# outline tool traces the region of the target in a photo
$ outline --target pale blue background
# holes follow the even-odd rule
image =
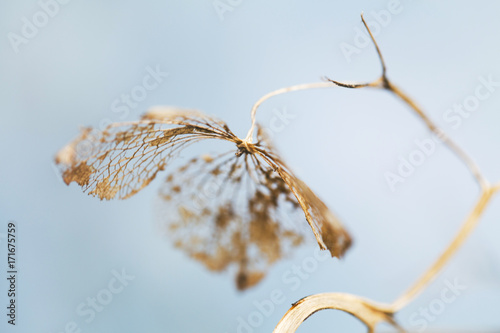
[[[313,245],[277,265],[259,286],[244,293],[235,291],[231,274],[211,274],[176,250],[160,235],[153,218],[158,181],[128,201],[103,202],[83,194],[77,186],[65,187],[53,168],[52,159],[57,150],[77,134],[79,126],[98,125],[102,119],[122,120],[111,108],[112,101],[142,82],[146,67],[159,65],[170,76],[125,118],[135,120],[149,105],[166,104],[198,108],[226,120],[237,135],[245,136],[252,104],[265,93],[286,85],[318,81],[323,74],[341,80],[371,80],[380,73],[378,61],[371,45],[347,62],[339,48],[341,42],[352,43],[361,12],[384,9],[389,1],[243,1],[221,21],[209,0],[187,1],[118,1],[96,2],[72,0],[16,54],[8,43],[8,32],[20,33],[23,16],[30,17],[40,9],[36,1],[3,1],[0,6],[0,228],[4,233],[7,221],[16,220],[19,226],[19,325],[7,332],[62,332],[67,322],[75,321],[84,332],[236,332],[238,317],[246,318],[256,309],[252,302],[267,299],[274,288],[286,292],[286,298],[255,332],[270,332],[292,303],[309,294],[337,291],[348,292],[389,303],[417,278],[449,241],[478,196],[477,188],[465,168],[442,146],[395,192],[391,192],[384,180],[384,173],[396,169],[399,155],[406,156],[416,148],[413,140],[428,137],[427,131],[401,102],[384,92],[333,89],[296,93],[278,97],[262,106],[258,118],[267,125],[275,109],[286,109],[296,117],[275,139],[286,161],[340,216],[356,240],[344,261],[327,260],[293,292],[281,275],[313,253]],[[499,5],[492,1],[401,1],[404,10],[378,35],[391,78],[412,95],[474,157],[492,182],[500,180],[499,90],[455,131],[441,119],[445,110],[474,92],[480,75],[500,79]],[[410,315],[439,296],[447,280],[459,279],[468,288],[431,323],[433,328],[500,329],[500,283],[500,201],[496,198],[465,247],[423,295],[397,315],[398,322],[411,330]],[[89,324],[75,313],[76,306],[107,286],[113,269],[123,269],[136,278]],[[346,314],[325,310],[311,317],[298,332],[365,332],[363,326]],[[0,293],[4,305],[6,285],[2,278]],[[0,314],[2,333],[6,327],[3,309]]]

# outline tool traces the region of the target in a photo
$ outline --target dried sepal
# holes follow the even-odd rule
[[[62,149],[56,157],[56,163],[61,167],[66,184],[75,181],[87,192],[102,199],[127,198],[133,195],[149,184],[180,150],[197,141],[208,139],[217,139],[232,142],[236,147],[235,151],[217,158],[207,155],[193,159],[168,176],[162,189],[161,196],[171,208],[167,216],[176,215],[168,223],[176,246],[188,252],[191,257],[201,261],[210,269],[220,271],[232,264],[238,265],[237,286],[242,290],[258,282],[265,274],[268,268],[292,248],[301,244],[303,236],[301,230],[286,224],[291,215],[306,217],[321,248],[328,249],[333,256],[341,256],[350,245],[349,235],[321,200],[301,181],[291,173],[263,133],[259,129],[256,143],[241,139],[232,133],[225,123],[195,110],[184,110],[176,108],[154,107],[138,121],[112,124],[102,131],[89,128],[84,129],[79,137]],[[205,183],[211,179],[218,179],[220,188],[206,205],[193,209],[193,196],[199,188],[195,180]]]
[[[264,277],[269,267],[303,242],[305,232],[299,221],[304,217],[293,194],[276,172],[268,166],[260,164],[253,155],[236,156],[230,152],[216,157],[207,155],[191,160],[167,177],[161,188],[160,195],[162,199],[159,217],[167,235],[177,247],[205,265],[209,270],[220,271],[236,265],[235,283],[240,290],[251,287]]]
[[[352,244],[352,240],[349,234],[344,228],[338,219],[304,182],[297,178],[293,174],[281,159],[277,155],[274,148],[270,149],[272,147],[269,138],[266,137],[262,131],[258,130],[258,146],[269,147],[261,153],[264,158],[278,174],[295,196],[298,203],[301,207],[321,249],[324,250],[329,250],[333,257],[341,257],[350,246]]]
[[[379,47],[362,14],[361,16],[362,21],[376,49],[382,68],[382,73],[379,78],[370,82],[359,83],[345,82],[325,78],[327,82],[300,85],[279,89],[267,95],[256,103],[252,111],[252,121],[255,122],[255,112],[258,106],[267,98],[289,91],[328,87],[325,83],[331,82],[336,86],[353,89],[369,87],[387,90],[404,102],[422,120],[429,130],[436,134],[451,151],[466,165],[480,187],[481,191],[480,198],[451,243],[431,266],[421,276],[416,282],[394,301],[389,305],[379,304],[353,295],[336,293],[324,293],[306,297],[294,304],[275,328],[274,333],[287,332],[295,332],[302,322],[318,311],[326,309],[334,309],[346,312],[357,318],[367,326],[369,332],[374,332],[378,324],[385,322],[397,328],[399,332],[405,332],[393,319],[394,315],[415,298],[431,282],[450,259],[457,251],[477,224],[493,194],[500,191],[500,182],[492,186],[482,173],[477,165],[470,156],[435,124],[412,98],[407,95],[387,77],[386,65]],[[253,123],[248,135],[252,133],[254,127]]]
[[[81,133],[75,140],[63,148],[57,155],[55,159],[57,165],[62,169],[64,181],[68,184],[75,181],[92,195],[97,196],[101,199],[128,198],[149,184],[156,176],[159,171],[163,170],[168,161],[183,148],[192,143],[202,139],[213,138],[231,139],[234,135],[227,129],[219,125],[217,120],[192,111],[188,113],[192,117],[188,117],[179,110],[175,113],[172,109],[166,110],[157,109],[145,115],[140,121],[124,123],[112,124],[102,131],[86,128]]]

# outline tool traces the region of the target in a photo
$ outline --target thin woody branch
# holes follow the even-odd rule
[[[435,262],[424,273],[417,281],[417,282],[406,291],[390,305],[394,313],[399,311],[420,294],[427,285],[432,282],[440,271],[463,244],[478,223],[494,192],[492,188],[488,188],[482,192],[481,196],[474,208],[452,241]]]
[[[376,49],[380,62],[382,70],[382,74],[380,78],[368,83],[347,83],[325,78],[329,81],[338,86],[346,88],[361,88],[368,87],[384,89],[394,94],[409,106],[425,124],[429,130],[439,137],[443,142],[467,167],[475,179],[482,188],[485,188],[488,184],[477,165],[469,155],[460,147],[442,130],[435,124],[417,104],[417,103],[389,80],[386,74],[387,73],[386,66],[382,53],[374,37],[362,14],[361,17],[362,21]]]
[[[251,126],[244,141],[248,143],[252,143],[253,138],[253,134],[256,127],[256,114],[257,110],[262,103],[271,98],[278,95],[290,92],[302,90],[307,90],[321,88],[332,88],[332,85],[327,82],[318,82],[316,83],[301,84],[282,88],[271,92],[265,95],[258,100],[253,106],[251,110]]]
[[[396,323],[393,318],[393,314],[388,306],[383,304],[377,304],[371,301],[350,294],[340,293],[323,293],[306,297],[293,304],[289,310],[274,329],[273,333],[284,333],[295,332],[304,320],[316,312],[327,309],[338,310],[348,313],[355,317],[365,324],[369,333],[374,332],[377,325],[384,322],[389,324],[398,329],[399,332],[404,332]]]
[[[320,294],[307,297],[293,305],[277,326],[274,332],[294,332],[302,322],[315,312],[324,309],[336,309],[351,313],[366,325],[370,333],[374,331],[375,325],[384,321],[394,325],[392,315],[403,308],[423,291],[435,278],[470,235],[479,221],[493,195],[500,190],[500,182],[492,186],[483,175],[477,165],[470,156],[430,119],[424,111],[418,106],[416,102],[395,85],[387,78],[385,62],[379,47],[362,14],[361,17],[362,21],[376,49],[382,68],[382,76],[373,81],[366,83],[360,83],[342,82],[326,78],[325,79],[337,86],[354,89],[368,87],[388,90],[408,105],[425,124],[429,130],[440,138],[443,142],[467,167],[480,187],[481,193],[477,203],[451,242],[438,258],[422,275],[414,284],[390,305],[374,305],[371,301],[361,300],[355,296],[343,294]],[[368,309],[363,307],[367,304],[372,304]]]

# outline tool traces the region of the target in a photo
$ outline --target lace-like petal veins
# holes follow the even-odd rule
[[[83,187],[84,186],[88,186],[92,175],[95,171],[94,167],[90,165],[91,166],[81,162],[76,165],[70,170],[65,170],[63,174],[63,179],[66,184],[68,184],[74,181],[79,185]]]
[[[193,159],[168,176],[161,189],[159,218],[166,234],[178,248],[213,271],[222,271],[232,266],[236,266],[235,285],[241,290],[251,287],[260,281],[266,274],[270,266],[303,242],[305,232],[299,223],[303,215],[293,195],[281,178],[268,166],[259,165],[255,156],[247,155],[236,156],[232,151],[215,157],[204,155],[199,158]]]
[[[291,188],[304,212],[307,220],[311,227],[321,249],[328,249],[333,257],[341,257],[347,249],[351,246],[352,242],[351,237],[338,220],[327,207],[314,193],[307,185],[298,179],[292,176],[282,169],[278,169],[278,171],[287,184]]]
[[[90,194],[106,200],[116,197],[122,199],[132,196],[150,183],[156,176],[177,153],[191,143],[204,139],[215,138],[236,142],[237,138],[227,127],[224,123],[195,111],[183,111],[179,109],[169,108],[156,108],[144,115],[140,121],[112,124],[102,131],[89,128],[85,128],[75,140],[60,150],[55,159],[56,164],[62,169],[64,181],[68,184],[74,181]]]
[[[101,200],[105,199],[109,200],[114,198],[118,190],[118,188],[110,185],[109,180],[108,178],[104,178],[102,181],[98,181],[96,185],[95,189],[88,193],[95,196],[96,194]]]
[[[258,132],[259,144],[263,149],[256,149],[262,158],[277,172],[295,196],[297,201],[302,209],[321,249],[329,251],[333,257],[341,257],[352,244],[352,240],[349,234],[344,228],[340,222],[328,208],[303,181],[294,176],[289,169],[273,150],[270,141],[259,128]]]
[[[167,176],[159,196],[164,199],[162,203],[162,212],[159,217],[166,228],[166,233],[176,246],[212,270],[224,270],[233,265],[238,267],[235,278],[236,286],[240,289],[246,289],[258,283],[267,273],[270,267],[296,247],[302,244],[306,234],[302,223],[305,215],[321,248],[328,249],[333,256],[341,256],[351,243],[349,235],[323,202],[301,181],[291,174],[275,152],[267,139],[258,130],[258,144],[235,142],[238,148],[236,156],[230,152],[215,157],[205,154],[192,160]],[[184,207],[180,211],[175,207]]]
[[[199,158],[195,158],[168,176],[161,192],[162,199],[170,208],[165,214],[170,234],[177,246],[212,270],[222,270],[231,265],[237,265],[236,284],[241,290],[255,284],[264,277],[269,267],[282,257],[292,248],[301,244],[304,237],[300,224],[294,224],[289,221],[299,221],[305,216],[321,248],[328,249],[333,256],[341,256],[351,243],[349,235],[321,200],[301,181],[295,177],[280,159],[268,140],[259,128],[256,143],[244,141],[234,135],[224,122],[205,115],[198,111],[164,107],[154,107],[138,121],[112,124],[102,131],[85,127],[77,138],[58,153],[55,160],[62,170],[64,181],[68,184],[75,181],[87,192],[102,199],[128,198],[149,184],[183,148],[197,141],[208,139],[218,139],[232,142],[236,147],[235,151],[216,157],[206,154]]]

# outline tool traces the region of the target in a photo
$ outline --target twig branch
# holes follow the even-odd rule
[[[386,322],[397,328],[401,332],[403,331],[395,322],[390,308],[383,304],[377,304],[368,300],[349,294],[338,293],[324,293],[306,297],[300,300],[293,305],[277,325],[273,333],[284,333],[295,332],[304,320],[316,312],[321,310],[330,309],[343,311],[352,315],[357,318],[366,325],[370,333],[374,332],[376,325],[382,322]]]
[[[251,112],[251,121],[252,123],[244,142],[252,143],[253,137],[253,133],[256,126],[256,112],[259,106],[265,101],[272,97],[282,94],[294,91],[305,90],[320,88],[332,88],[332,85],[328,82],[319,82],[315,83],[301,84],[283,88],[273,91],[265,95],[258,100],[253,106]]]
[[[436,276],[462,245],[467,238],[474,229],[491,198],[494,193],[494,191],[490,188],[483,190],[480,198],[472,211],[465,221],[457,234],[449,245],[439,257],[410,288],[391,304],[391,308],[394,313],[400,310],[423,291],[423,290],[429,283],[433,281]]]
[[[382,76],[376,80],[369,83],[345,83],[327,78],[328,81],[338,86],[348,88],[359,88],[368,87],[384,89],[394,94],[408,105],[421,119],[432,133],[438,136],[449,149],[464,163],[480,186],[484,189],[488,186],[488,183],[482,174],[479,168],[472,158],[449,137],[444,131],[439,128],[413,100],[387,78],[386,73],[386,65],[379,47],[362,14],[361,16],[362,22],[367,30],[376,49],[382,69]]]
[[[384,59],[379,47],[375,39],[364,18],[363,13],[361,13],[361,19],[363,24],[367,30],[369,34],[371,39],[373,42],[375,47],[381,64],[382,70],[382,78],[386,78],[386,67]]]
[[[364,300],[352,295],[333,293],[335,294],[320,294],[307,297],[293,305],[277,326],[274,332],[294,332],[304,320],[315,312],[324,309],[335,309],[344,311],[352,314],[368,326],[369,332],[373,332],[375,325],[383,321],[396,325],[391,316],[404,307],[422,292],[425,287],[432,281],[462,245],[473,230],[495,192],[500,191],[500,182],[492,186],[488,182],[473,159],[427,116],[425,112],[407,95],[387,78],[385,61],[377,43],[362,14],[361,16],[362,21],[376,49],[382,69],[382,76],[370,83],[352,83],[342,82],[326,78],[330,82],[337,86],[354,89],[368,87],[382,89],[389,91],[406,103],[425,124],[429,130],[437,136],[467,167],[479,185],[481,191],[480,198],[456,235],[448,246],[435,262],[424,273],[414,284],[390,305],[376,305],[370,301]],[[254,107],[252,115],[256,115]]]
[[[400,89],[387,80],[388,87],[386,89],[390,91],[402,100],[415,111],[415,112],[424,122],[431,132],[433,132],[466,166],[469,170],[482,189],[486,189],[488,187],[488,183],[482,174],[478,166],[468,154],[447,135],[444,131],[437,127],[418,105],[407,95]]]

